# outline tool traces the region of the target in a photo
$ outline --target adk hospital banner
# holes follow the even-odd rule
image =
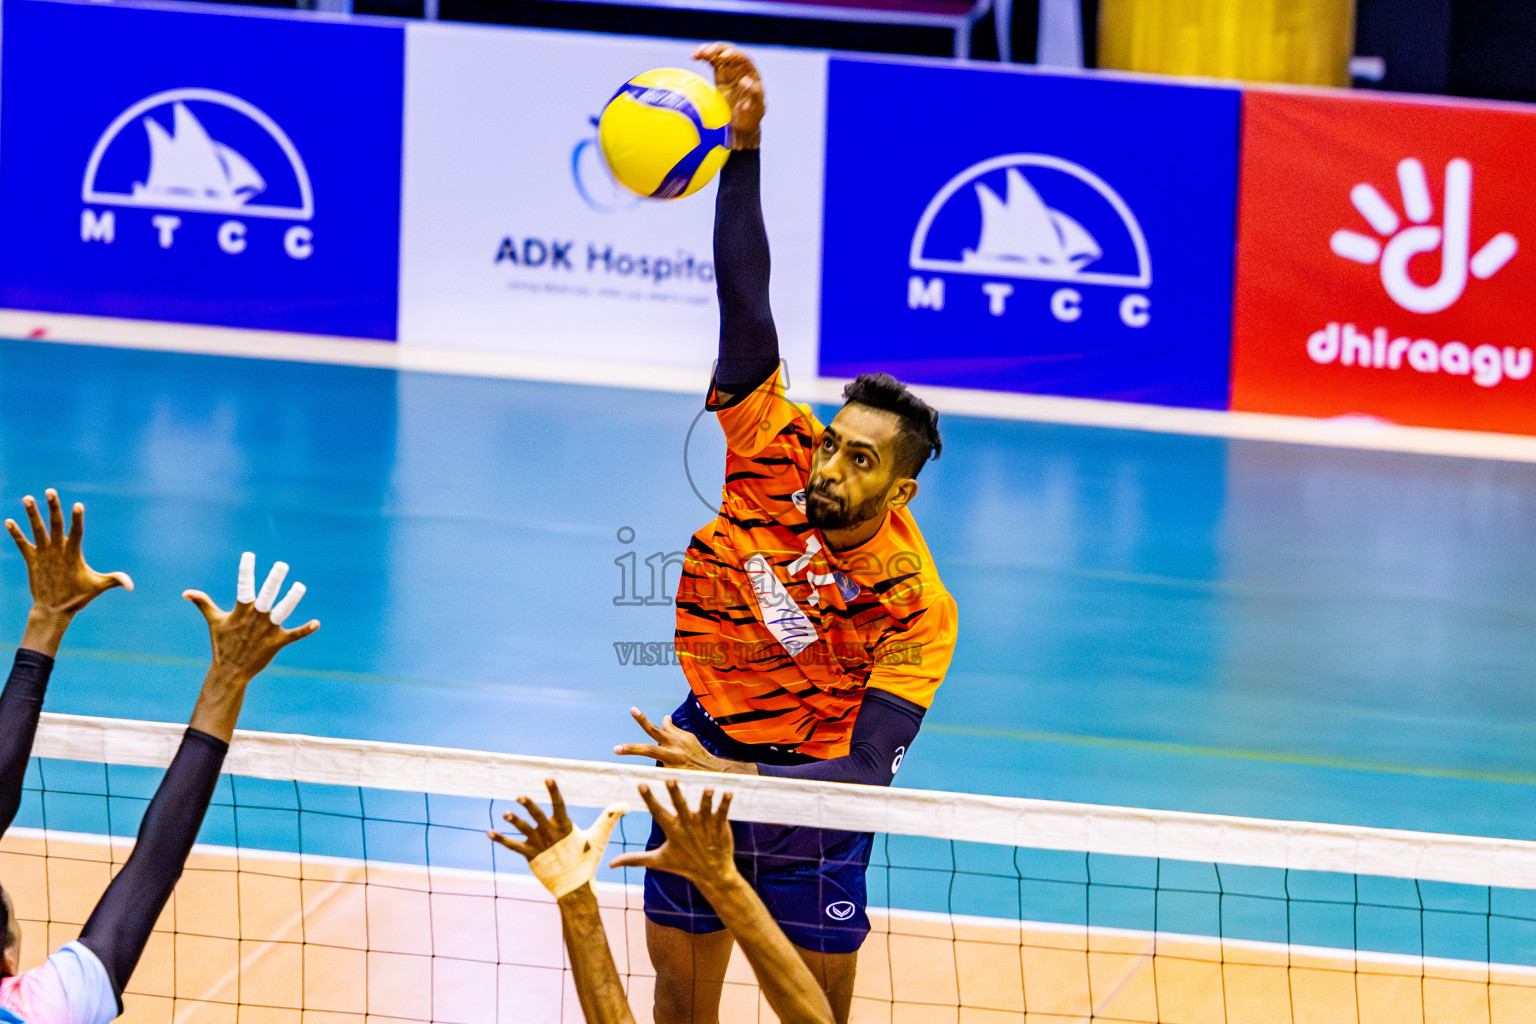
[[[1011,66],[849,56],[755,47],[768,89],[763,199],[773,252],[773,305],[791,377],[887,370],[916,383],[1184,406],[1536,433],[1535,348],[1525,309],[1536,290],[1536,207],[1525,200],[1528,154],[1536,150],[1536,107],[1052,73]],[[654,66],[689,66],[690,43],[385,19],[339,20],[251,9],[169,9],[59,0],[2,0],[0,43],[0,307],[255,329],[612,363],[707,369],[718,330],[712,255],[713,187],[680,202],[641,201],[614,184],[596,147],[594,120],[619,83]]]

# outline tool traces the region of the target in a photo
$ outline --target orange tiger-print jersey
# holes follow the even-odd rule
[[[719,726],[740,743],[770,744],[822,759],[845,755],[865,688],[873,686],[928,708],[951,660],[957,629],[956,605],[935,570],[925,542],[909,510],[891,512],[877,534],[858,548],[833,553],[805,517],[803,493],[823,428],[808,408],[787,401],[777,374],[736,404],[716,409],[728,442],[727,469],[720,514],[692,536],[677,593],[676,653],[698,701]]]

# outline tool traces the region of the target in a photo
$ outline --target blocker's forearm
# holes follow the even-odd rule
[[[19,809],[24,780],[53,663],[53,658],[23,646],[17,652],[11,673],[0,696],[0,836],[9,827]]]
[[[575,986],[586,1024],[634,1024],[634,1018],[614,962],[593,889],[587,884],[558,899],[565,944],[572,963]]]
[[[785,934],[772,918],[762,900],[739,873],[733,871],[731,878],[715,883],[699,884],[700,890],[742,949],[754,971],[763,994],[783,1024],[833,1024],[833,1016],[828,998]]]
[[[105,891],[79,937],[107,969],[119,994],[126,987],[149,939],[153,927],[181,875],[218,782],[228,744],[221,739],[190,727],[143,818],[133,851],[124,866]]]
[[[778,338],[769,303],[770,255],[760,199],[760,159],[758,150],[733,151],[721,171],[717,195],[714,240],[715,271],[721,321],[718,362],[715,377],[717,391],[727,394],[743,394],[765,381],[779,362]]]

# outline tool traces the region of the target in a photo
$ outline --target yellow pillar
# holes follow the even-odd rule
[[[1098,62],[1100,68],[1242,80],[1342,86],[1349,85],[1348,64],[1354,41],[1354,0],[1100,0]]]

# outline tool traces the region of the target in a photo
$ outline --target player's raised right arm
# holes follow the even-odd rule
[[[635,1024],[610,948],[594,890],[591,884],[612,829],[628,807],[624,804],[611,805],[588,830],[580,830],[572,823],[555,780],[545,780],[552,808],[548,816],[527,796],[518,799],[531,821],[525,821],[509,811],[503,818],[524,834],[522,841],[491,831],[488,837],[527,858],[534,874],[556,898],[561,917],[564,941],[572,963],[574,985],[586,1024]]]
[[[126,863],[104,892],[81,932],[80,943],[95,954],[119,996],[129,981],[150,937],[151,931],[180,877],[212,797],[236,725],[248,684],[282,648],[313,633],[320,625],[314,619],[293,630],[282,625],[306,590],[296,582],[281,601],[276,600],[288,567],[279,561],[258,595],[254,586],[254,554],[246,553],[240,562],[235,609],[225,612],[200,590],[183,593],[204,614],[209,630],[213,656],[181,744],[144,815],[133,850]]]
[[[689,808],[677,782],[666,782],[675,813],[664,809],[646,785],[639,786],[640,794],[666,838],[662,846],[647,851],[622,854],[611,863],[616,867],[630,865],[679,874],[697,886],[745,953],[765,998],[783,1024],[832,1024],[834,1019],[828,997],[779,925],[774,920],[763,901],[743,877],[734,860],[734,840],[728,819],[731,793],[722,794],[718,806],[713,805],[714,791],[705,789],[697,812]]]
[[[733,152],[721,171],[717,195],[714,240],[715,272],[721,319],[719,352],[714,384],[715,404],[722,405],[762,384],[779,364],[778,340],[769,302],[770,258],[760,198],[759,126],[765,110],[762,81],[750,59],[740,50],[723,42],[701,46],[693,56],[714,66],[716,85],[732,109],[731,134]]]

